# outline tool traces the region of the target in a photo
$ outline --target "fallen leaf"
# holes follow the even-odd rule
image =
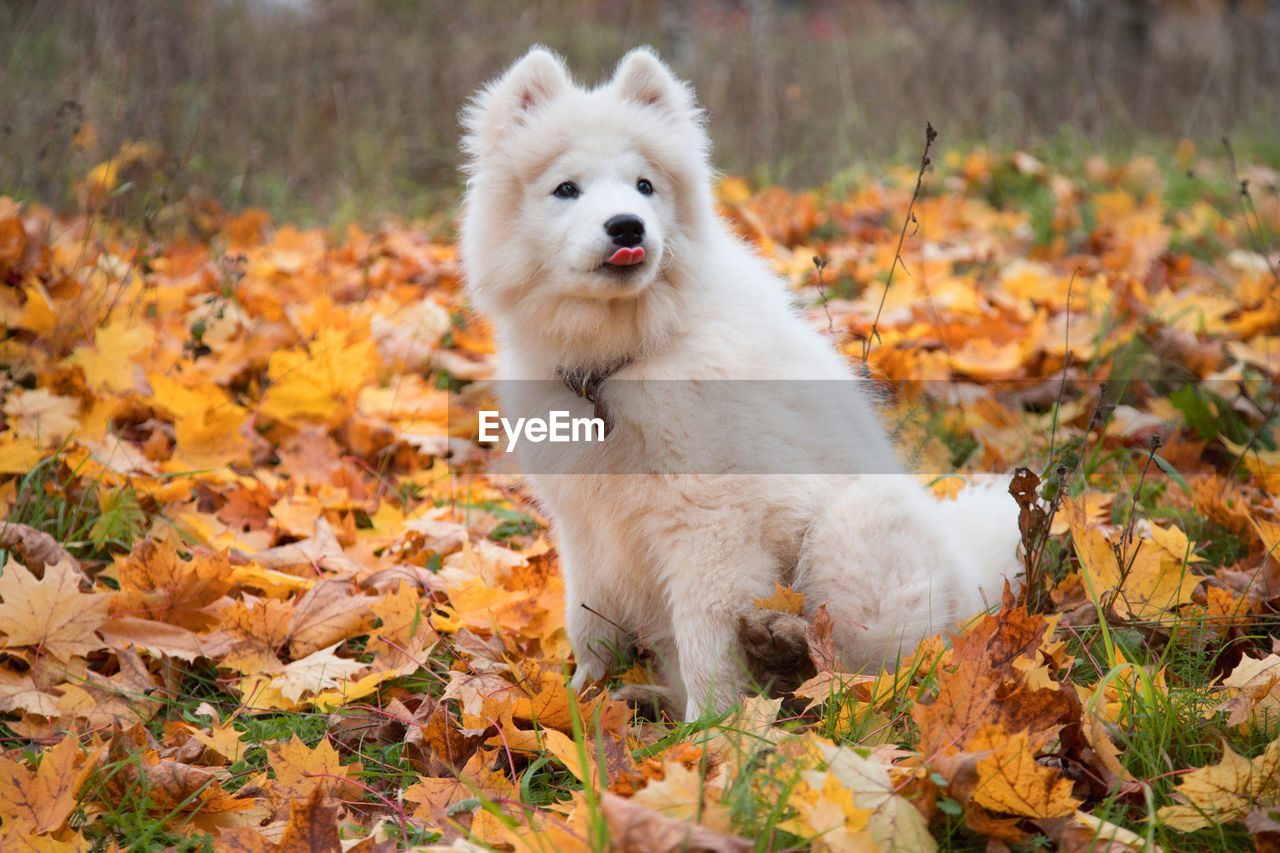
[[[0,815],[7,831],[10,827],[41,835],[60,831],[76,808],[81,789],[94,770],[105,748],[100,746],[88,751],[82,749],[76,737],[65,737],[43,754],[38,768],[34,771],[4,756],[0,756]]]
[[[1270,742],[1262,754],[1253,759],[1244,758],[1224,743],[1222,760],[1218,764],[1197,769],[1180,777],[1174,793],[1180,804],[1160,807],[1157,812],[1158,819],[1171,828],[1187,832],[1217,823],[1227,823],[1240,820],[1260,805],[1274,805],[1280,802],[1280,738]]]
[[[368,665],[355,660],[337,657],[335,651],[341,643],[336,643],[330,647],[318,650],[305,657],[284,666],[271,680],[271,685],[289,700],[296,702],[306,693],[319,693],[325,690],[339,687],[357,673],[365,669]]]
[[[107,618],[110,596],[102,593],[84,593],[79,590],[81,575],[66,561],[47,566],[42,579],[38,580],[21,564],[9,559],[0,578],[0,631],[6,635],[0,648],[30,647],[64,664],[105,646],[95,631]]]
[[[675,819],[634,800],[629,800],[607,792],[601,792],[601,809],[609,828],[610,844],[620,853],[744,853],[755,848],[748,840],[711,829],[703,825]]]
[[[976,766],[977,779],[972,798],[975,803],[994,812],[1037,818],[1051,818],[1073,813],[1081,802],[1072,796],[1072,783],[1053,770],[1037,763],[1025,730],[1011,736],[996,725],[982,731],[969,745],[973,752],[991,751]]]
[[[775,610],[793,615],[799,615],[803,612],[804,595],[775,581],[775,590],[773,596],[763,599],[754,599],[755,606],[760,609]]]
[[[268,785],[280,811],[291,802],[307,800],[317,792],[340,799],[360,799],[362,789],[348,780],[359,777],[363,769],[361,762],[352,762],[344,765],[326,735],[314,748],[308,748],[295,733],[287,743],[267,747],[267,761],[276,776]]]

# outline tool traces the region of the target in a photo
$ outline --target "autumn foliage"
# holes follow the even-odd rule
[[[692,728],[644,721],[603,690],[572,694],[555,545],[504,459],[470,440],[494,352],[483,320],[468,311],[449,239],[421,225],[303,231],[253,211],[217,216],[208,239],[159,238],[91,213],[68,219],[0,197],[0,310],[4,315],[0,502],[5,560],[0,581],[0,849],[81,850],[211,843],[229,850],[468,849],[461,838],[507,850],[918,850],[1049,845],[1061,850],[1280,849],[1280,454],[1275,443],[1280,355],[1279,209],[1275,173],[1183,150],[1175,167],[1093,160],[1067,176],[1026,155],[946,154],[913,202],[914,170],[842,190],[796,193],[724,180],[722,209],[789,279],[814,318],[851,356],[866,352],[901,447],[942,494],[960,480],[942,472],[1004,471],[1020,504],[1027,582],[956,636],[928,639],[887,673],[836,671],[824,611],[809,629],[816,676],[786,696],[748,698],[734,714]],[[798,595],[785,589],[757,606],[798,611]],[[114,172],[90,174],[109,193]],[[622,681],[644,681],[643,660]]]

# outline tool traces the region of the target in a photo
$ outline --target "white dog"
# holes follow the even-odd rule
[[[707,137],[692,93],[646,48],[627,54],[608,83],[592,90],[575,86],[558,57],[537,47],[476,96],[464,113],[467,183],[460,249],[470,295],[497,330],[503,415],[529,417],[558,410],[601,419],[608,427],[604,441],[563,445],[522,441],[520,459],[558,537],[566,588],[568,633],[578,660],[575,687],[598,680],[637,639],[656,650],[687,719],[734,703],[744,685],[743,644],[769,644],[769,625],[740,634],[742,618],[780,582],[805,594],[806,617],[824,603],[834,620],[836,645],[847,667],[892,664],[923,637],[957,625],[999,597],[1003,577],[1016,574],[1017,504],[1001,489],[968,489],[958,501],[937,502],[899,465],[864,385],[826,339],[802,319],[784,284],[715,215]]]

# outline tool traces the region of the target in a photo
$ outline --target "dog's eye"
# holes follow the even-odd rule
[[[565,181],[558,185],[553,192],[553,195],[562,199],[576,199],[581,193],[579,187],[574,183],[570,181]]]
[[[644,195],[653,195],[654,189],[650,181],[642,178],[637,181],[636,187],[637,191]]]

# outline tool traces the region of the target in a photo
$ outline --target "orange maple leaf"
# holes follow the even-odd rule
[[[205,609],[224,595],[231,585],[229,561],[225,554],[196,553],[190,561],[180,559],[175,548],[148,539],[138,544],[127,557],[117,558],[116,567],[120,590],[111,600],[112,615],[144,618],[176,625],[194,631],[203,631],[215,626],[218,621],[216,616]]]

